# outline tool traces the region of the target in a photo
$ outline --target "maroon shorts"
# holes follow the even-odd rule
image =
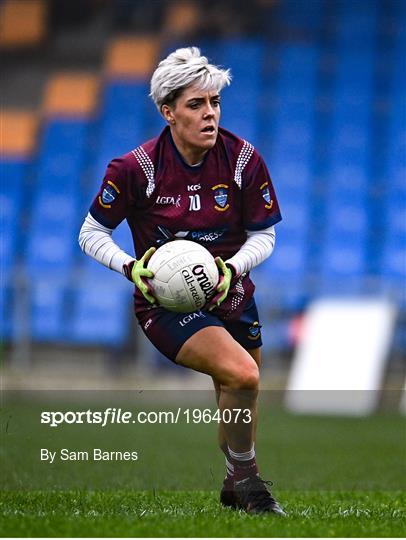
[[[183,344],[200,329],[211,326],[224,327],[239,344],[247,350],[254,349],[262,346],[261,331],[255,299],[251,298],[238,320],[223,320],[213,313],[201,310],[187,314],[171,312],[161,307],[156,307],[137,313],[137,317],[143,331],[152,344],[166,357],[175,362],[176,357]]]

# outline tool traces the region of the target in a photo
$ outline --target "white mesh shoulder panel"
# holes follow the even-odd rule
[[[234,180],[241,190],[242,178],[242,173],[244,169],[248,163],[254,151],[254,147],[248,142],[244,140],[243,145],[238,156],[236,166],[234,177]]]
[[[155,174],[154,165],[151,159],[142,146],[136,147],[132,152],[142,169],[148,181],[146,192],[146,196],[149,198],[153,192],[155,188]]]

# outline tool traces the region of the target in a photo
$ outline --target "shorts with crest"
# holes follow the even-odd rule
[[[251,298],[238,320],[224,321],[211,312],[201,310],[190,313],[175,313],[159,307],[137,313],[137,317],[143,331],[152,344],[166,357],[175,362],[177,354],[185,342],[198,331],[205,327],[216,326],[225,328],[238,343],[246,350],[255,349],[262,346],[261,331],[255,299]]]

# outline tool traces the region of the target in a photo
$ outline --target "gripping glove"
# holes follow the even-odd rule
[[[135,260],[123,266],[123,270],[126,277],[135,284],[138,289],[140,290],[144,297],[149,303],[154,304],[156,300],[151,293],[151,288],[144,278],[154,278],[154,273],[146,267],[149,260],[156,250],[156,247],[150,247],[139,260]]]
[[[212,299],[209,304],[208,310],[211,311],[220,305],[226,298],[228,294],[233,276],[233,271],[231,267],[226,265],[226,264],[220,257],[216,257],[215,261],[219,269],[219,275],[220,273],[219,281],[216,288],[217,293]]]

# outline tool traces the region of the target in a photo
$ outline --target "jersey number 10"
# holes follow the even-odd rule
[[[189,207],[189,211],[199,211],[201,208],[201,203],[199,194],[195,194],[197,195],[189,195],[190,204]]]

